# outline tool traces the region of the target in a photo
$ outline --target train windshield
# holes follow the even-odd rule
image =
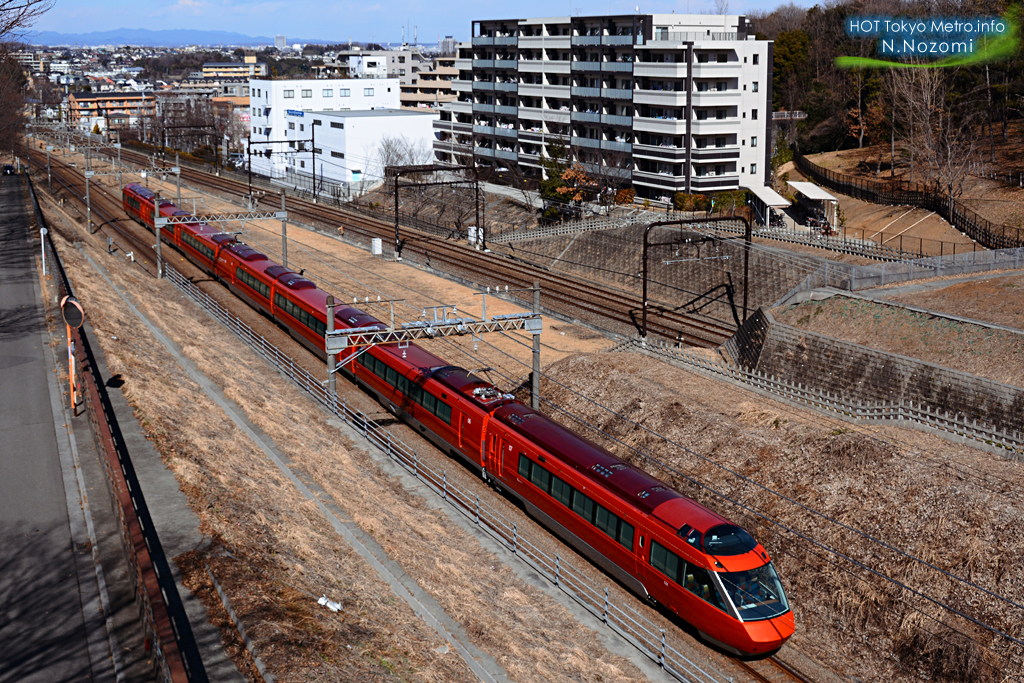
[[[738,610],[741,620],[746,621],[769,619],[783,614],[789,610],[788,602],[773,564],[769,563],[756,569],[740,572],[719,573],[720,577],[727,593]]]

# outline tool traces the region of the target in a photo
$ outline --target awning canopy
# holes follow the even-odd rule
[[[820,187],[810,182],[802,182],[788,181],[789,186],[795,191],[812,200],[837,201],[839,200],[827,192]]]
[[[756,185],[747,187],[760,201],[770,208],[784,208],[790,206],[792,203],[772,189],[763,185],[758,186]]]

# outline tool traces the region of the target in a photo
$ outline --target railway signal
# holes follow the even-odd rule
[[[71,330],[80,328],[84,324],[85,316],[83,309],[74,296],[68,295],[63,298],[60,305],[63,318],[66,324],[68,347],[69,377],[70,391],[70,401],[73,415],[77,415],[77,399],[75,367],[75,348]]]

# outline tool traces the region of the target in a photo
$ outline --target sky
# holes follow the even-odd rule
[[[406,0],[402,2],[375,0],[325,2],[317,0],[56,0],[55,5],[32,27],[36,31],[53,31],[63,33],[84,33],[120,28],[225,30],[255,36],[287,35],[290,43],[295,38],[349,41],[400,42],[404,26],[418,26],[419,42],[435,42],[438,36],[452,35],[461,41],[469,37],[472,20],[497,18],[563,16],[569,15],[624,14],[635,12],[638,0],[558,0],[554,3],[541,0],[521,0],[515,4],[493,0]],[[659,0],[639,3],[642,13],[716,13],[714,0]],[[781,1],[728,0],[728,14],[741,14],[754,9],[771,9]],[[797,0],[797,5],[810,6],[813,2]]]

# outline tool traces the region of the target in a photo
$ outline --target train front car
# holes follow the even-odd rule
[[[650,565],[673,580],[678,608],[674,610],[695,627],[706,641],[739,656],[765,656],[779,649],[795,631],[795,619],[779,577],[765,549],[745,530],[685,497],[668,500],[653,511],[653,515],[679,530],[663,544],[652,538]]]

